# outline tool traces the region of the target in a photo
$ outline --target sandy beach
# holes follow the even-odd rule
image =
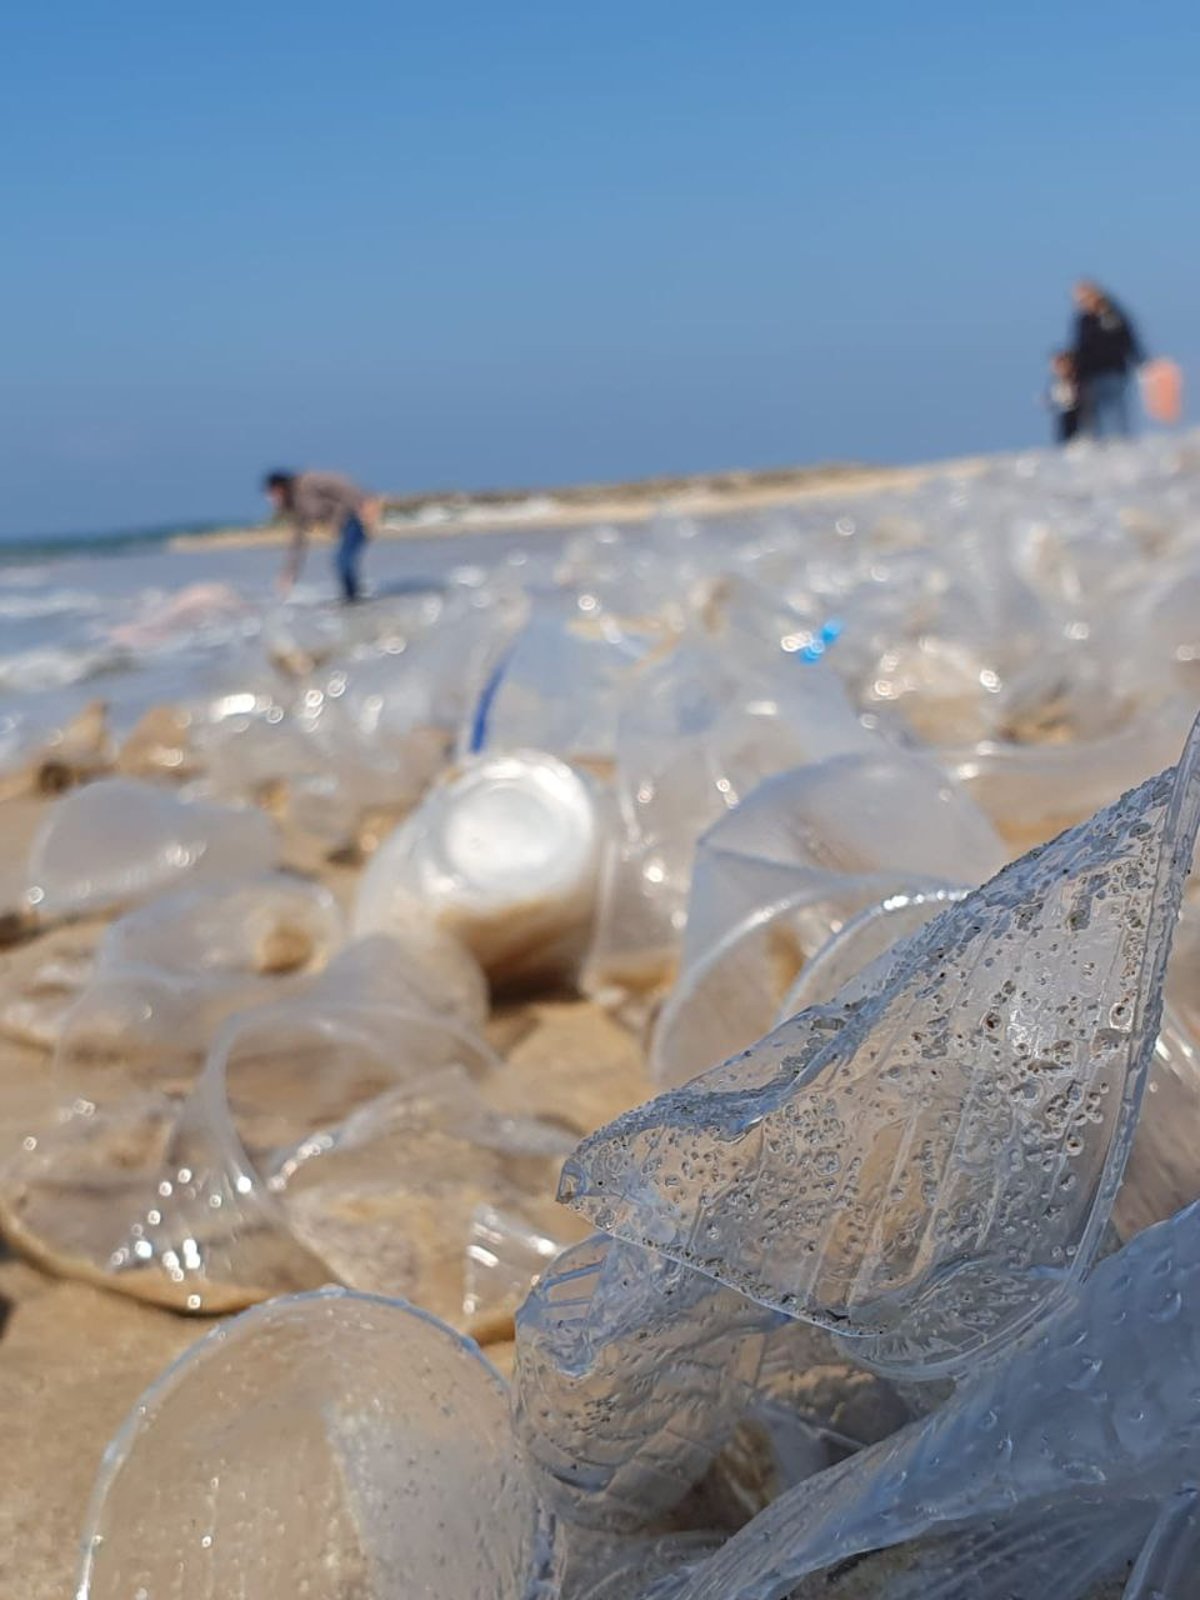
[[[244,595],[267,592],[280,533],[268,528],[177,540],[123,568],[77,558],[9,587],[46,633],[29,650],[73,661],[95,647],[110,593],[137,594],[138,644],[102,670],[9,695],[24,724],[0,797],[0,1009],[34,995],[48,968],[85,969],[117,912],[37,921],[24,902],[30,845],[60,796],[118,774],[171,791],[229,774],[196,706],[220,684],[219,703],[242,697],[259,720],[249,760],[245,744],[228,743],[248,765],[238,793],[276,818],[283,837],[279,867],[290,881],[322,886],[348,915],[373,849],[416,805],[425,777],[404,797],[366,769],[351,841],[316,834],[294,797],[315,774],[268,753],[271,728],[298,724],[305,707],[328,699],[335,676],[407,662],[418,636],[408,596],[388,597],[387,584],[489,562],[547,585],[570,538],[602,525],[619,528],[638,560],[640,529],[659,516],[670,528],[695,517],[716,550],[726,535],[766,556],[754,575],[752,631],[738,636],[721,610],[742,592],[710,583],[696,616],[739,664],[754,658],[760,630],[776,626],[764,599],[785,561],[770,548],[771,512],[784,515],[786,561],[819,537],[833,509],[860,517],[876,552],[861,567],[872,601],[884,563],[899,585],[929,552],[917,524],[956,506],[957,487],[991,473],[1014,498],[1026,467],[979,458],[916,468],[833,467],[792,474],[737,474],[454,505],[439,497],[437,515],[421,521],[422,506],[395,505],[374,559],[384,598],[349,621],[315,596],[282,615],[261,604],[204,614],[189,636],[159,638],[145,620],[198,577]],[[67,1275],[52,1252],[34,1261],[25,1238],[0,1261],[0,1418],[10,1446],[0,1467],[0,1595],[43,1600],[69,1592],[88,1498],[104,1447],[143,1389],[211,1324]],[[484,1032],[504,1064],[486,1083],[487,1105],[498,1115],[534,1117],[579,1139],[655,1093],[647,1068],[648,1026],[662,994],[585,997],[571,981],[493,1004]],[[993,758],[994,738],[979,718],[980,670],[973,657],[962,672],[948,650],[930,668],[918,653],[902,672],[885,652],[862,673],[871,735],[898,698],[930,746],[987,810],[991,777],[975,778],[959,747],[968,730],[976,768]],[[62,1107],[52,1048],[19,1039],[6,1009],[0,1032],[0,1152],[26,1146]],[[1118,1206],[1117,1222],[1131,1232],[1193,1197],[1193,1162],[1182,1120],[1160,1117],[1135,1148],[1132,1183]],[[1037,730],[1016,753],[1091,741],[1099,718],[1091,699],[1075,705],[1066,679],[1038,680],[1010,713]],[[502,1373],[513,1367],[511,1311],[472,1316],[463,1310],[462,1257],[455,1249],[424,1282],[427,1305],[478,1341]],[[1075,797],[1052,775],[1054,806],[994,817],[1009,856],[1114,797],[1128,781],[1118,762]],[[910,1557],[903,1551],[866,1558],[795,1592],[846,1600],[875,1600]],[[393,735],[377,705],[365,745],[328,746],[325,772],[350,771]],[[812,953],[799,937],[772,950],[783,967],[770,981],[785,990]],[[930,597],[949,588],[940,577],[914,592],[924,637],[937,635]],[[637,579],[665,612],[674,601],[671,570]],[[1152,728],[1130,758],[1134,779],[1160,760]],[[805,638],[810,661],[848,649],[833,631]],[[574,754],[578,769],[610,782],[615,762]],[[1061,578],[1047,557],[1048,589]],[[487,587],[470,575],[464,593]],[[43,718],[43,743],[28,730]],[[968,646],[947,628],[954,651]]]
[[[979,7],[314,6],[156,7],[134,17],[69,0],[7,19],[4,374],[0,384],[0,1587],[8,1600],[1200,1600],[1200,334],[1193,281],[1195,16]]]
[[[404,496],[384,492],[380,538],[417,540],[435,536],[451,538],[489,532],[557,532],[599,524],[618,526],[638,525],[658,514],[711,518],[884,490],[904,490],[946,472],[971,476],[984,467],[984,458],[966,457],[953,461],[900,466],[877,466],[853,463],[673,476],[611,484],[457,494],[433,492]],[[287,540],[286,531],[270,524],[258,527],[223,529],[171,541],[171,549],[184,553],[217,548],[242,549],[279,546]]]
[[[28,1600],[57,1600],[69,1591],[76,1571],[83,1518],[103,1451],[145,1388],[212,1325],[213,1318],[191,1319],[85,1283],[70,1281],[10,1253],[0,1258],[0,1414],[10,1446],[0,1467],[0,1593]],[[652,1092],[637,1039],[589,1001],[568,997],[505,1008],[493,1017],[489,1035],[509,1066],[503,1096],[513,1108],[557,1118],[582,1136]],[[0,1039],[0,1139],[10,1149],[55,1109],[45,1053]],[[908,1566],[904,1552],[884,1555],[796,1591],[826,1600],[885,1600],[889,1581]],[[0,953],[0,986],[43,963],[63,941],[76,953],[92,948],[103,927],[95,922],[38,938]],[[1160,1189],[1165,1171],[1181,1174],[1172,1197],[1182,1199],[1192,1167],[1190,1137],[1178,1126],[1171,1147],[1140,1152]],[[475,1337],[502,1373],[512,1371],[512,1322],[460,1317],[453,1320]],[[7,844],[16,847],[31,834],[45,803],[0,802]],[[289,859],[299,871],[315,871],[344,897],[350,876],[300,851]],[[1119,1600],[1121,1584],[1096,1590],[1093,1600]]]
[[[0,1471],[0,1594],[47,1600],[68,1593],[76,1570],[83,1514],[103,1449],[143,1389],[184,1349],[207,1331],[212,1319],[189,1319],[86,1284],[66,1281],[10,1254],[0,1259],[0,1416],[12,1446]],[[508,1065],[497,1104],[553,1118],[582,1135],[646,1096],[650,1089],[636,1041],[592,1003],[564,996],[504,1007],[492,1019],[488,1034]],[[46,1052],[0,1037],[0,1143],[10,1151],[57,1108],[53,1080]],[[93,919],[13,945],[0,953],[0,988],[6,991],[66,948],[76,957],[92,951],[105,923]],[[21,860],[48,802],[12,797],[0,803],[6,862]],[[289,869],[324,882],[345,902],[357,873],[324,861],[302,842],[293,842],[284,858]],[[511,1320],[471,1321],[458,1306],[457,1324],[477,1337],[502,1371],[511,1367]]]

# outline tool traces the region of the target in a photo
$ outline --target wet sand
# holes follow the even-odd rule
[[[218,1319],[188,1317],[85,1283],[63,1280],[0,1249],[0,1424],[7,1446],[0,1461],[0,1597],[24,1600],[58,1600],[70,1592],[90,1490],[105,1446],[139,1396],[167,1365]],[[496,1098],[502,1108],[561,1120],[583,1134],[651,1093],[638,1040],[590,1002],[563,998],[538,1000],[496,1011],[488,1028],[489,1039],[508,1064]],[[9,1150],[56,1105],[49,1054],[0,1037],[0,1149]],[[62,948],[90,947],[103,933],[104,919],[90,919],[0,949],[0,990]],[[26,796],[0,801],[0,880],[10,903],[25,850],[47,802]],[[904,1550],[865,1558],[846,1571],[820,1578],[820,1594],[832,1600],[877,1600],[905,1561]],[[1173,1141],[1168,1149],[1140,1136],[1133,1167],[1156,1173],[1156,1190],[1173,1175],[1183,1190],[1195,1163],[1181,1124],[1169,1116],[1155,1119],[1156,1137]],[[357,871],[325,862],[293,840],[284,864],[320,876],[344,905],[352,892]],[[511,1321],[503,1316],[473,1325],[462,1315],[458,1326],[473,1333],[502,1372],[512,1370]],[[1119,1586],[1098,1592],[1094,1600],[1119,1596]]]
[[[0,1423],[8,1447],[0,1464],[0,1600],[50,1600],[70,1593],[87,1502],[102,1451],[130,1408],[163,1367],[212,1325],[77,1282],[60,1280],[0,1249]],[[639,1041],[589,1002],[560,997],[503,1009],[492,1018],[489,1037],[508,1064],[500,1095],[511,1109],[560,1119],[584,1134],[649,1094]],[[759,482],[674,488],[670,508],[702,515],[920,482],[933,468],[883,470],[838,468],[814,472],[805,485]],[[56,1104],[48,1053],[0,1038],[0,1156],[9,1149]],[[0,920],[18,898],[27,846],[47,801],[27,794],[0,799]],[[596,498],[529,519],[497,517],[496,531],[517,532],[605,521],[644,521],[664,503],[662,493]],[[834,1600],[874,1600],[905,1558],[901,1552],[866,1558],[841,1574],[820,1579],[820,1593]],[[1156,1123],[1171,1146],[1140,1143],[1133,1162],[1156,1174],[1177,1173],[1181,1191],[1195,1162],[1184,1125],[1168,1116]],[[62,929],[0,948],[0,987],[41,963],[65,935]],[[358,876],[352,869],[330,864],[298,840],[292,840],[286,864],[322,879],[345,905]],[[279,543],[281,533],[267,528],[178,541],[176,548],[189,553]],[[474,511],[465,518],[385,530],[389,539],[487,532]],[[502,1318],[473,1330],[502,1371],[512,1364],[511,1326]],[[97,921],[70,929],[72,945],[98,940],[104,923]],[[986,462],[958,463],[964,472],[980,471]]]
[[[212,1318],[191,1318],[78,1282],[59,1280],[0,1247],[0,1430],[7,1444],[0,1462],[0,1597],[7,1600],[59,1600],[71,1592],[86,1507],[103,1449],[140,1394],[178,1354],[213,1325]],[[501,1109],[555,1118],[584,1133],[650,1094],[637,1042],[590,1002],[564,998],[538,1000],[496,1011],[489,1027],[490,1040],[508,1065],[495,1097]],[[0,1151],[8,1151],[56,1105],[49,1053],[0,1037]],[[16,795],[0,802],[0,911],[14,903],[29,842],[47,801]],[[34,969],[66,943],[74,950],[95,944],[105,921],[94,919],[0,948],[0,990]],[[292,840],[284,864],[320,877],[344,905],[358,876]],[[511,1322],[502,1317],[474,1326],[462,1316],[458,1324],[475,1335],[503,1372],[512,1366]]]

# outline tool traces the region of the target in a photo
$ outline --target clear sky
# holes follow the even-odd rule
[[[810,0],[411,3],[43,0],[8,9],[0,33],[3,345],[0,349],[0,537],[262,513],[256,482],[274,464],[343,467],[378,489],[511,485],[830,459],[904,460],[1041,440],[1047,425],[1033,404],[1048,348],[1064,335],[1072,276],[1095,275],[1131,306],[1153,348],[1179,357],[1200,383],[1196,285],[1200,257],[1200,6],[1179,3],[814,3]]]

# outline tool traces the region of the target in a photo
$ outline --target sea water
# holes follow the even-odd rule
[[[5,728],[59,726],[90,700],[105,699],[115,732],[126,731],[149,706],[204,692],[235,648],[252,643],[282,608],[274,585],[282,554],[278,546],[237,547],[198,540],[184,547],[133,541],[46,541],[41,545],[0,543],[0,758],[3,762]],[[439,590],[450,581],[482,581],[487,570],[507,565],[527,583],[548,577],[568,529],[541,525],[526,535],[508,528],[454,536],[384,538],[371,543],[365,560],[368,599]],[[317,544],[310,550],[304,577],[288,602],[288,610],[313,612],[337,605],[329,545]]]

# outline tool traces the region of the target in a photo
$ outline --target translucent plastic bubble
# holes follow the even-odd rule
[[[681,1083],[752,1043],[772,1026],[785,995],[817,951],[849,918],[892,894],[930,890],[951,880],[977,884],[1002,865],[1004,847],[979,808],[931,762],[881,747],[868,753],[843,755],[769,778],[703,836],[698,847],[689,903],[683,969],[656,1026],[651,1055],[651,1073],[662,1086]]]

